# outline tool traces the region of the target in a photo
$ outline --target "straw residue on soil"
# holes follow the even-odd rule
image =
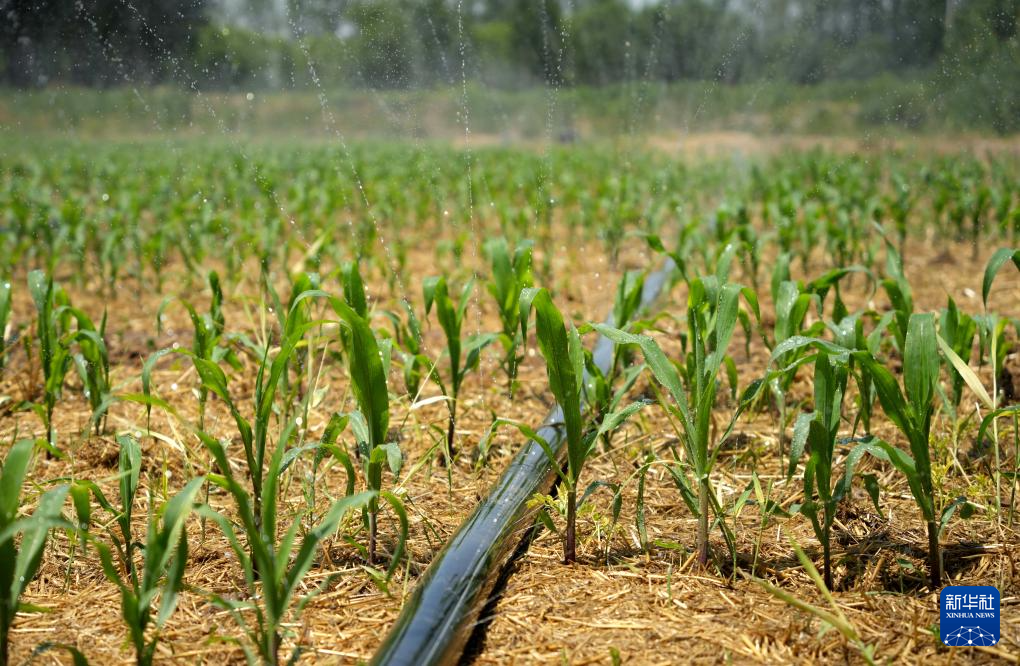
[[[635,520],[636,483],[626,483],[621,518],[612,524],[609,492],[596,493],[581,518],[580,564],[561,565],[561,545],[555,534],[543,533],[522,558],[487,623],[484,643],[472,646],[477,663],[610,663],[618,653],[624,663],[654,664],[686,661],[784,663],[859,661],[841,634],[769,595],[760,585],[733,573],[721,538],[712,542],[722,570],[699,570],[692,558],[695,525],[668,475],[652,469],[645,492],[649,551],[640,551]],[[430,462],[410,473],[435,446],[446,422],[441,403],[412,409],[410,397],[396,398],[392,420],[406,459],[400,482],[412,522],[408,558],[385,591],[373,583],[357,550],[339,538],[325,549],[304,583],[305,592],[324,587],[289,626],[286,646],[302,645],[305,660],[350,664],[370,657],[423,570],[515,453],[521,439],[507,430],[496,438],[487,466],[475,467],[471,454],[496,414],[537,424],[550,406],[542,362],[532,347],[528,352],[518,392],[511,401],[494,358],[488,358],[464,386],[457,433],[463,456],[449,471]],[[942,647],[932,629],[938,622],[937,594],[924,588],[923,527],[903,479],[867,461],[884,489],[880,514],[862,492],[845,508],[834,531],[837,599],[844,614],[883,661],[906,662],[981,663],[1020,654],[1020,605],[1016,573],[1020,560],[1016,530],[983,517],[952,522],[944,537],[947,572],[955,583],[999,585],[1003,602],[1003,639],[996,648],[957,651]],[[119,613],[119,594],[103,577],[95,553],[58,534],[24,600],[49,612],[20,614],[12,632],[15,663],[44,641],[73,644],[84,650],[93,663],[120,663],[131,659]],[[204,599],[209,592],[243,599],[245,584],[226,542],[212,525],[193,520],[189,527],[192,551],[187,574],[188,590],[163,633],[159,657],[185,664],[241,661],[234,621]],[[153,335],[159,296],[139,301],[125,291],[109,297],[69,286],[73,302],[90,312],[110,308],[114,384],[135,391],[143,360],[152,350],[174,343],[189,345],[188,322],[181,310],[169,310],[163,338]],[[753,501],[729,519],[736,534],[740,569],[770,581],[813,605],[825,604],[793,556],[789,536],[817,556],[815,539],[806,519],[774,520],[761,527],[759,509]],[[767,411],[741,420],[721,456],[715,485],[726,507],[747,487],[753,470],[784,509],[798,499],[800,481],[787,481],[779,457],[775,415]],[[562,309],[587,320],[603,317],[622,269],[649,265],[648,254],[632,243],[613,267],[597,249],[578,243],[554,259]],[[71,456],[65,460],[36,460],[34,479],[91,478],[115,496],[116,446],[112,435],[76,438],[88,422],[88,406],[74,390],[67,390],[58,410],[58,430]],[[936,261],[931,245],[919,242],[906,257],[918,310],[936,310],[950,294],[967,310],[977,311],[980,270],[986,257]],[[657,408],[648,408],[614,438],[614,448],[590,461],[580,487],[598,479],[625,482],[645,452],[664,458],[676,444],[672,428]],[[144,437],[147,488],[160,498],[164,481],[171,492],[207,466],[207,455],[176,421],[154,411],[153,429],[161,438]],[[197,418],[192,365],[179,358],[159,364],[152,385],[189,418]],[[316,386],[329,389],[309,414],[306,437],[317,437],[332,412],[353,408],[343,368],[327,362]],[[257,294],[256,283],[241,279],[226,304],[228,328],[265,336],[265,326],[242,297]],[[944,496],[966,493],[980,503],[989,501],[987,469],[965,457],[967,476],[947,475]],[[0,387],[0,396],[32,392],[37,371],[27,359],[14,357]],[[293,516],[307,508],[307,468],[300,461],[283,489],[282,505]],[[760,340],[753,340],[749,356],[738,339],[731,348],[743,380],[762,374],[769,355]],[[469,310],[468,331],[498,329],[497,314],[480,287]],[[0,437],[41,435],[38,419],[29,412],[0,415]],[[110,432],[144,432],[143,409],[122,403],[111,411]],[[1004,275],[992,305],[1003,313],[1020,313],[1016,277]],[[233,423],[224,405],[212,400],[205,420],[214,436],[231,438]],[[328,495],[343,492],[343,470],[333,466],[321,477],[315,510],[322,512]],[[860,279],[844,295],[850,306],[886,306]],[[252,363],[230,381],[235,400],[249,400],[255,382]],[[424,251],[410,261],[414,283],[438,270]],[[396,297],[383,288],[372,290],[376,309],[397,309]],[[658,336],[672,352],[680,327],[666,321]],[[437,357],[443,341],[437,325],[426,330],[426,347]],[[810,398],[810,381],[801,373],[791,404]],[[679,288],[665,307],[680,316],[685,296]],[[383,550],[394,546],[393,522],[383,520]],[[229,497],[212,492],[209,504],[230,513]],[[201,302],[208,296],[196,285],[182,296]],[[896,432],[884,422],[877,433],[899,443]],[[14,311],[26,321],[31,307],[22,300]],[[144,498],[136,528],[141,533],[148,500]],[[965,455],[974,436],[973,426],[963,434]],[[395,371],[390,391],[400,394],[403,384]],[[719,420],[732,405],[721,400]]]

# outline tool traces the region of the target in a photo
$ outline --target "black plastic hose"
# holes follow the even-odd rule
[[[529,440],[512,460],[487,497],[481,501],[430,565],[405,603],[395,624],[376,651],[371,664],[392,666],[450,664],[458,661],[503,568],[534,524],[537,508],[528,508],[527,501],[537,493],[548,494],[557,474],[541,445]],[[548,415],[538,433],[558,453],[564,439],[561,409],[557,406]],[[670,263],[645,279],[641,308],[649,306],[669,282],[674,265]],[[614,343],[600,335],[593,352],[593,361],[604,372],[608,372],[613,359]]]

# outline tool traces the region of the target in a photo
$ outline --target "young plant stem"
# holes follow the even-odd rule
[[[456,409],[454,401],[448,402],[449,408],[449,413],[447,435],[447,450],[451,463],[451,465],[455,455],[455,444],[454,444],[456,425]],[[443,461],[442,456],[439,460]]]
[[[368,552],[368,561],[369,565],[374,565],[376,558],[377,526],[377,511],[373,509],[369,509],[368,516],[369,541]]]
[[[930,583],[932,590],[938,590],[941,584],[942,574],[942,560],[939,547],[938,528],[938,524],[934,521],[928,521],[927,525],[929,560]]]
[[[710,495],[711,490],[707,478],[699,481],[699,514],[698,519],[697,544],[698,563],[703,566],[707,566],[710,554],[708,536],[708,518],[710,510]]]
[[[566,526],[564,546],[564,563],[569,564],[576,562],[576,503],[577,499],[576,488],[570,488],[567,493],[567,509]]]
[[[827,525],[824,529],[825,534],[822,540],[823,553],[824,581],[825,585],[828,590],[832,590],[833,586],[831,559],[830,531]]]

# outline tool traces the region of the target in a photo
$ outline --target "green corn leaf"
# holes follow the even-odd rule
[[[342,518],[349,512],[366,508],[379,496],[379,492],[368,490],[339,500],[333,504],[318,526],[306,535],[289,568],[281,580],[281,597],[279,601],[281,607],[286,607],[296,587],[310,567],[320,542],[334,532]],[[397,550],[393,559],[397,562],[402,554],[403,540],[407,534],[406,513],[403,518],[401,546]],[[394,497],[387,493],[390,498]]]
[[[937,336],[937,343],[943,354],[963,379],[969,387],[988,409],[995,408],[991,398],[975,373],[951,347],[946,342],[941,336]]]
[[[578,500],[577,507],[579,509],[584,505],[588,498],[600,488],[605,488],[613,493],[612,508],[611,507],[613,525],[615,525],[622,510],[622,496],[620,493],[620,485],[600,480],[596,480],[589,484]]]
[[[906,394],[918,424],[921,415],[930,410],[939,376],[939,360],[937,347],[934,316],[930,314],[915,314],[910,317],[906,339],[906,347],[903,367],[904,383]]]
[[[1014,404],[996,410],[989,413],[983,418],[978,430],[977,436],[975,441],[979,443],[984,442],[988,433],[988,429],[993,423],[997,419],[1003,416],[1012,415],[1020,415],[1020,404]]]
[[[32,657],[38,656],[47,652],[60,651],[67,652],[71,658],[73,666],[89,666],[89,662],[83,652],[73,645],[46,641],[36,646],[32,651]]]
[[[864,483],[866,491],[871,499],[876,510],[876,512],[881,513],[881,509],[879,501],[880,495],[880,489],[878,479],[875,474],[863,474],[862,479]]]
[[[796,469],[797,464],[803,455],[806,448],[811,423],[815,418],[814,413],[803,413],[798,415],[794,425],[790,448],[790,455],[787,472],[787,480],[791,479]]]
[[[19,522],[22,538],[14,563],[11,581],[10,595],[5,600],[16,605],[17,601],[38,570],[50,529],[60,526],[74,528],[61,519],[61,513],[68,491],[68,486],[60,486],[45,492],[41,495],[36,509],[30,518]],[[10,566],[10,562],[0,566],[5,569]],[[7,577],[0,574],[0,581]]]
[[[636,413],[649,404],[647,401],[636,401],[619,410],[611,412],[603,417],[596,432],[588,438],[590,443],[589,446],[593,447],[596,441],[605,434],[616,430]]]
[[[349,307],[361,318],[366,319],[368,315],[367,299],[363,282],[356,262],[347,262],[342,268],[343,289],[344,299]]]
[[[16,520],[19,507],[19,500],[25,475],[33,453],[35,442],[27,438],[16,442],[9,450],[0,473],[0,529],[5,528]]]
[[[371,449],[385,442],[389,421],[389,397],[384,367],[376,338],[367,321],[346,303],[319,290],[305,291],[296,299],[293,307],[310,298],[325,298],[340,318],[345,331],[344,343],[347,348],[348,370],[350,374],[353,391],[361,413],[368,425],[368,444]]]
[[[519,432],[530,440],[535,442],[542,449],[551,465],[563,482],[569,484],[568,476],[562,471],[562,466],[555,452],[548,441],[530,426],[522,422],[504,418],[495,418],[486,435],[482,438],[480,447],[487,449],[492,438],[500,426],[507,425],[516,428]]]
[[[1001,248],[993,254],[986,267],[983,278],[982,287],[982,300],[984,306],[987,310],[988,300],[993,282],[998,272],[1007,261],[1012,261],[1019,271],[1020,269],[1020,250],[1016,250],[1007,248]]]
[[[894,376],[883,366],[876,361],[870,353],[855,352],[854,357],[869,373],[884,411],[888,418],[910,438],[914,434],[913,416]]]
[[[593,328],[601,334],[617,344],[624,345],[635,345],[639,347],[644,357],[647,367],[651,370],[657,381],[663,385],[674,399],[683,419],[687,423],[691,422],[686,393],[680,374],[674,364],[668,359],[654,340],[645,335],[629,333],[603,324],[592,324]]]
[[[536,313],[536,334],[541,352],[546,361],[547,374],[552,392],[562,410],[568,451],[568,477],[573,482],[579,474],[586,452],[582,450],[582,424],[580,398],[583,362],[583,355],[576,329],[571,326],[569,332],[559,311],[553,304],[546,290],[542,289],[528,288],[521,291],[520,303],[522,322],[528,321],[532,307]]]
[[[968,501],[965,496],[960,496],[944,508],[940,516],[938,532],[940,536],[944,531],[955,513],[959,510],[961,517],[968,518],[973,514],[974,509],[974,505]]]

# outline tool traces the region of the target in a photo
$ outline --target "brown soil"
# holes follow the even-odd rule
[[[545,532],[523,556],[488,622],[485,643],[475,647],[477,663],[610,663],[618,652],[623,663],[660,664],[692,661],[782,663],[861,661],[843,637],[733,572],[717,531],[712,542],[719,566],[700,571],[691,555],[696,527],[667,473],[652,471],[646,491],[649,552],[640,551],[635,523],[635,483],[627,483],[620,522],[611,525],[609,493],[596,493],[581,515],[578,564],[562,565],[560,538]],[[445,428],[445,408],[437,403],[410,411],[406,395],[395,400],[390,424],[399,430],[405,462],[399,483],[408,501],[411,524],[410,556],[386,594],[372,583],[356,549],[339,538],[330,544],[305,581],[308,591],[334,573],[337,577],[288,626],[285,652],[300,643],[306,662],[353,663],[370,657],[428,562],[493,482],[521,442],[509,429],[498,437],[487,465],[477,470],[470,455],[496,414],[537,424],[550,405],[541,358],[529,348],[519,392],[511,402],[493,353],[465,384],[457,431],[461,457],[449,471],[428,462],[411,474]],[[862,492],[849,503],[834,530],[837,602],[864,642],[875,645],[879,660],[893,662],[986,663],[1020,654],[1020,543],[1015,529],[980,512],[969,521],[954,520],[943,537],[948,576],[957,584],[997,584],[1002,594],[1002,640],[996,648],[966,650],[943,648],[931,629],[938,622],[938,594],[926,588],[923,525],[903,479],[869,460],[864,469],[878,473],[884,491],[880,515]],[[47,608],[49,612],[20,614],[13,629],[13,659],[18,664],[43,640],[76,645],[95,663],[120,663],[133,659],[119,615],[119,593],[103,578],[94,549],[83,554],[64,534],[57,534],[24,601]],[[180,663],[241,662],[243,653],[230,641],[242,635],[231,618],[207,601],[208,592],[244,598],[243,577],[219,531],[194,519],[189,528],[191,549],[186,592],[160,639],[159,658]],[[151,351],[170,344],[190,345],[189,323],[182,308],[169,309],[162,336],[155,336],[154,318],[162,296],[124,288],[108,297],[94,287],[66,285],[74,303],[96,317],[108,307],[114,382],[122,392],[139,392],[141,365]],[[76,378],[71,375],[57,414],[61,446],[71,454],[64,460],[37,459],[30,477],[37,482],[71,476],[96,480],[110,496],[116,496],[116,433],[145,431],[144,409],[124,402],[113,407],[105,435],[80,435],[90,418]],[[819,551],[807,519],[773,520],[760,530],[757,506],[749,503],[735,520],[739,566],[813,604],[825,604],[794,556],[787,537],[794,537],[818,563]],[[725,507],[732,504],[755,472],[784,508],[801,497],[799,478],[787,483],[778,457],[776,415],[766,412],[742,419],[720,458],[714,482]],[[609,307],[621,269],[648,265],[652,260],[631,240],[614,269],[594,242],[551,248],[558,304],[580,321],[601,318]],[[962,245],[935,261],[942,248],[919,240],[909,248],[906,267],[918,310],[937,310],[950,294],[966,312],[980,312],[980,273],[993,248],[983,248],[976,261]],[[152,428],[161,438],[142,438],[146,454],[145,487],[161,498],[164,478],[171,492],[208,465],[207,456],[185,427],[155,410]],[[588,463],[580,487],[597,479],[625,483],[646,452],[666,457],[675,435],[658,408],[649,408],[615,437],[613,449]],[[942,497],[962,494],[987,507],[993,496],[983,453],[974,457],[974,419],[961,437],[962,471],[942,469]],[[257,293],[254,277],[227,280],[227,329],[263,338],[271,316],[249,297]],[[197,419],[196,376],[187,360],[170,358],[157,365],[152,387],[188,418]],[[343,368],[328,358],[316,386],[329,388],[308,419],[308,438],[316,438],[332,412],[354,409]],[[482,261],[476,254],[438,266],[430,247],[412,254],[407,292],[417,298],[421,278],[445,270],[460,279]],[[0,381],[0,394],[26,399],[37,389],[38,373],[19,350]],[[731,349],[744,382],[763,373],[768,354],[760,340],[754,340],[748,357],[739,332]],[[284,486],[281,506],[293,516],[305,509],[308,463],[298,462]],[[1020,277],[1004,268],[991,305],[997,312],[1020,316]],[[0,439],[43,435],[38,417],[25,411],[0,415]],[[469,309],[468,331],[498,329],[497,314],[480,284]],[[205,425],[214,436],[238,439],[225,405],[210,399]],[[344,488],[342,467],[328,469],[318,485],[318,512]],[[256,367],[248,358],[230,386],[240,404],[249,405]],[[395,308],[396,302],[372,269],[371,290],[376,309]],[[851,307],[865,305],[869,290],[857,279],[844,294]],[[804,370],[795,387],[790,410],[810,395],[810,375]],[[27,327],[31,310],[24,293],[17,292],[16,324]],[[444,342],[435,323],[427,329],[427,350],[437,356]],[[204,308],[209,295],[197,283],[180,294]],[[679,287],[663,305],[673,315],[681,314],[685,295]],[[938,418],[935,446],[946,447],[948,419]],[[679,326],[663,319],[662,341],[677,340]],[[392,547],[395,533],[391,521],[383,521],[383,548]],[[883,421],[876,433],[902,445],[897,432]],[[1003,431],[1003,460],[1013,460],[1011,431]],[[213,492],[209,504],[229,513],[230,499]],[[760,288],[766,320],[771,316],[766,275]],[[390,391],[402,393],[403,381],[395,370]],[[144,499],[135,533],[141,535],[147,507]],[[881,291],[870,299],[879,310],[887,305]],[[722,401],[716,420],[727,418],[728,402]],[[347,532],[364,541],[353,520]],[[39,660],[66,660],[51,651]],[[814,265],[801,277],[822,272]],[[335,278],[326,288],[339,292]]]

